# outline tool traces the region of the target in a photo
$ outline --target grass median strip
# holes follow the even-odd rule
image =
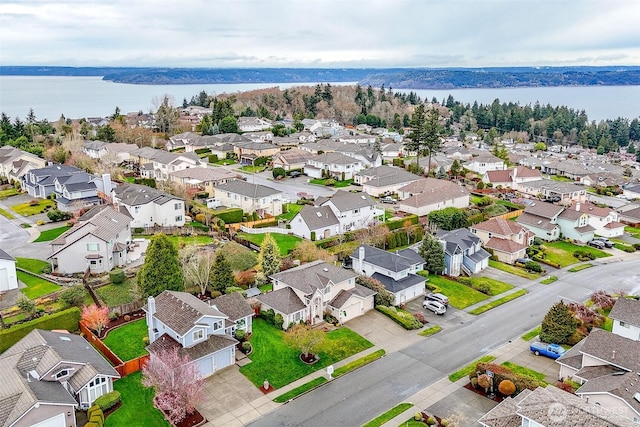
[[[487,363],[491,362],[497,358],[491,355],[486,355],[479,359],[453,373],[448,377],[451,382],[455,382],[460,379],[464,377],[469,375],[476,367],[477,363]]]
[[[545,285],[550,284],[558,280],[559,279],[555,276],[550,276],[540,282],[540,283]]]
[[[516,292],[482,306],[479,307],[470,311],[470,314],[478,315],[483,313],[487,311],[510,301],[526,294],[528,292],[523,289]]]
[[[535,328],[523,335],[521,338],[526,341],[529,341],[539,335],[539,334],[541,330],[541,326],[539,326]]]
[[[64,226],[48,230],[41,231],[40,236],[33,242],[43,242],[50,241],[54,240],[62,234],[71,228],[71,226]]]
[[[388,411],[382,414],[370,421],[364,424],[362,427],[377,427],[381,426],[394,418],[398,415],[404,412],[414,405],[410,403],[401,403]]]
[[[420,335],[426,337],[430,336],[437,333],[441,331],[443,329],[438,325],[434,325],[418,333],[418,335]]]
[[[15,216],[7,211],[3,209],[0,208],[0,214],[8,219],[15,219]]]
[[[513,265],[507,264],[497,261],[489,260],[489,265],[494,268],[501,270],[514,275],[532,280],[534,280],[540,277],[540,274],[529,272],[522,268]]]
[[[585,264],[578,265],[567,270],[570,272],[577,272],[594,266],[590,263],[587,263]]]
[[[320,377],[308,382],[285,393],[279,396],[272,400],[277,403],[284,403],[294,398],[327,382],[327,379],[324,377]]]

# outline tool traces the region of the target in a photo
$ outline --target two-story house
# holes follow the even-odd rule
[[[405,170],[394,166],[383,165],[378,167],[365,169],[354,175],[354,183],[362,186],[362,191],[372,196],[378,197],[395,193],[401,188],[414,182],[419,181],[421,177]]]
[[[557,216],[557,222],[560,227],[561,232],[563,236],[583,243],[586,243],[593,239],[595,230],[596,229],[589,224],[589,215],[585,212],[581,212],[581,203],[578,202],[570,208],[565,209]]]
[[[559,238],[561,231],[558,221],[558,217],[564,209],[564,207],[544,202],[534,202],[526,207],[524,212],[518,217],[516,221],[527,228],[535,234],[535,236],[547,241],[553,241]]]
[[[34,329],[0,356],[0,372],[2,372],[2,387],[0,387],[1,426],[22,427],[74,427],[78,426],[75,414],[76,408],[87,409],[94,403],[97,398],[113,390],[113,380],[121,377],[115,370],[82,336],[65,332]]]
[[[14,289],[18,289],[18,285],[16,269],[16,260],[6,252],[0,248],[0,295],[6,292]]]
[[[470,160],[464,164],[464,167],[477,173],[483,175],[488,171],[502,170],[506,168],[503,160],[489,153],[483,153],[479,155],[474,157]]]
[[[443,274],[456,277],[465,274],[470,276],[479,272],[487,268],[490,255],[487,251],[482,248],[482,239],[467,229],[455,229],[457,230],[439,232],[437,235],[445,254],[445,269]]]
[[[127,246],[131,241],[131,229],[130,224],[132,219],[125,209],[116,210],[108,204],[94,207],[78,219],[78,223],[50,243],[53,252],[49,257],[53,271],[63,274],[82,273],[89,267],[91,273],[99,273],[106,272],[126,264]]]
[[[45,160],[32,154],[7,145],[7,146],[0,147],[0,176],[7,178],[9,182],[14,181],[20,181],[22,177],[29,171],[33,169],[43,168],[46,164]]]
[[[259,157],[270,157],[276,154],[280,151],[280,147],[271,143],[250,141],[234,144],[234,152],[240,163],[250,165]]]
[[[269,129],[273,126],[270,121],[262,118],[254,117],[239,117],[237,122],[238,128],[241,132],[251,132],[264,131]]]
[[[531,169],[523,166],[518,166],[512,169],[494,170],[485,172],[482,179],[483,182],[492,184],[494,188],[498,187],[511,188],[515,190],[519,189],[520,184],[533,181],[541,180],[542,176],[539,170],[535,169]]]
[[[222,369],[235,364],[235,347],[238,342],[232,335],[237,327],[251,333],[252,309],[240,294],[228,295],[223,300],[215,299],[207,303],[188,293],[166,290],[155,297],[149,296],[147,302],[143,309],[146,313],[146,319],[150,344],[146,347],[152,359],[167,351],[177,348],[179,352],[188,356],[193,364],[197,366],[202,377],[207,377]],[[229,314],[221,310],[233,308]]]
[[[141,167],[141,175],[146,178],[153,178],[160,181],[165,181],[169,180],[169,173],[195,167],[206,167],[207,163],[206,160],[200,159],[194,152],[177,154],[175,153],[162,152],[153,159],[152,166],[147,163],[146,167]]]
[[[518,190],[519,191],[532,197],[537,197],[545,199],[554,198],[560,198],[559,203],[564,204],[569,204],[573,202],[584,202],[586,199],[586,187],[567,182],[561,182],[548,179],[541,179],[533,181],[519,183]]]
[[[30,196],[44,199],[49,197],[55,190],[55,179],[59,177],[68,177],[75,174],[82,174],[86,176],[86,172],[73,166],[63,165],[51,165],[37,169],[32,169],[23,176],[21,184],[23,190],[27,192]]]
[[[356,173],[360,172],[364,168],[360,161],[340,153],[332,152],[317,155],[307,160],[307,163],[304,168],[304,172],[310,177],[320,179],[328,176],[337,180],[348,180],[353,178]]]
[[[108,195],[111,191],[112,185],[109,173],[101,176],[97,176],[82,172],[68,175],[58,176],[54,179],[54,192],[57,209],[64,212],[70,212],[79,210],[83,208],[97,205],[102,203],[102,199],[99,197],[100,193]]]
[[[575,210],[588,215],[588,224],[594,228],[594,233],[597,235],[611,238],[621,236],[624,234],[624,229],[625,225],[619,222],[619,214],[614,210],[609,208],[597,206],[589,202],[579,203],[581,202],[574,202],[568,209]]]
[[[215,192],[216,197],[224,207],[240,208],[244,211],[250,213],[257,212],[262,218],[266,215],[275,216],[282,214],[283,193],[279,190],[258,184],[253,184],[240,180],[233,180],[216,187]]]
[[[283,329],[301,321],[308,321],[312,326],[324,322],[324,313],[330,313],[342,323],[359,316],[374,308],[374,298],[375,292],[356,283],[357,274],[351,271],[337,267],[323,261],[319,260],[280,272],[270,276],[273,286],[273,291],[255,297],[261,304],[261,311],[273,309],[275,313],[282,315],[284,320]]]
[[[399,188],[397,191],[399,198],[398,206],[401,211],[421,216],[428,215],[431,211],[440,210],[449,207],[454,207],[463,209],[469,206],[470,197],[468,191],[463,187],[451,181],[433,178],[423,178]]]
[[[193,192],[207,192],[210,197],[215,196],[215,187],[233,180],[242,179],[240,175],[223,168],[203,167],[195,167],[169,173],[170,181],[184,185]]]
[[[385,289],[393,294],[395,298],[395,305],[400,305],[424,295],[426,278],[415,273],[424,269],[424,261],[417,252],[411,249],[406,249],[393,253],[367,245],[361,245],[351,255],[353,270],[358,273],[371,277],[384,285]]]
[[[133,219],[130,226],[134,228],[143,227],[152,227],[156,225],[167,227],[183,226],[185,223],[185,204],[183,200],[170,194],[147,186],[141,185],[124,183],[114,188],[112,192],[112,199],[116,207],[125,207],[129,214]]]
[[[640,341],[640,301],[635,299],[623,298],[622,297],[617,299],[608,317],[613,319],[613,323],[612,332],[617,335],[636,341]]]
[[[367,193],[354,193],[338,190],[331,198],[323,197],[317,198],[313,206],[307,205],[291,220],[290,224],[292,233],[308,239],[323,239],[347,232],[369,227],[377,224],[383,220],[384,211],[378,207],[376,203]]]
[[[519,224],[513,221],[509,221],[502,218],[494,218],[471,226],[470,231],[482,239],[484,247],[493,251],[493,254],[497,257],[499,261],[512,264],[519,258],[526,258],[526,250],[533,242],[534,234],[526,228]]]

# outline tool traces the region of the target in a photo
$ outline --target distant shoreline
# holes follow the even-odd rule
[[[356,82],[364,86],[383,87],[397,89],[431,89],[435,90],[552,87],[608,86],[630,86],[640,85],[640,66],[578,67],[499,67],[477,68],[367,68],[359,69],[337,68],[170,68],[148,67],[58,67],[36,66],[0,66],[0,76],[42,76],[97,77],[117,83],[149,85],[224,84],[250,84],[323,82],[327,83]]]

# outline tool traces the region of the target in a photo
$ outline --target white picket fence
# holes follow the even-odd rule
[[[290,233],[290,230],[285,228],[275,227],[254,228],[250,228],[242,225],[240,227],[241,231],[245,232],[249,234],[262,234],[266,233],[285,234],[285,235]]]

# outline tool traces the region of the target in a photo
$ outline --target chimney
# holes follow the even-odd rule
[[[112,196],[112,192],[113,186],[110,178],[110,174],[106,173],[102,175],[103,187],[103,191],[106,195],[110,197]]]
[[[360,246],[359,249],[359,253],[358,257],[361,262],[364,259],[365,255],[365,250],[364,246]]]
[[[148,299],[148,313],[151,315],[155,314],[156,310],[155,302],[155,298],[153,296],[149,296]]]
[[[576,205],[576,211],[580,211],[581,204],[579,203],[581,202],[577,202]]]
[[[149,296],[147,302],[147,307],[148,309],[146,315],[146,321],[148,330],[149,344],[155,342],[156,336],[154,328],[155,323],[153,317],[156,311],[155,299],[153,296]]]

